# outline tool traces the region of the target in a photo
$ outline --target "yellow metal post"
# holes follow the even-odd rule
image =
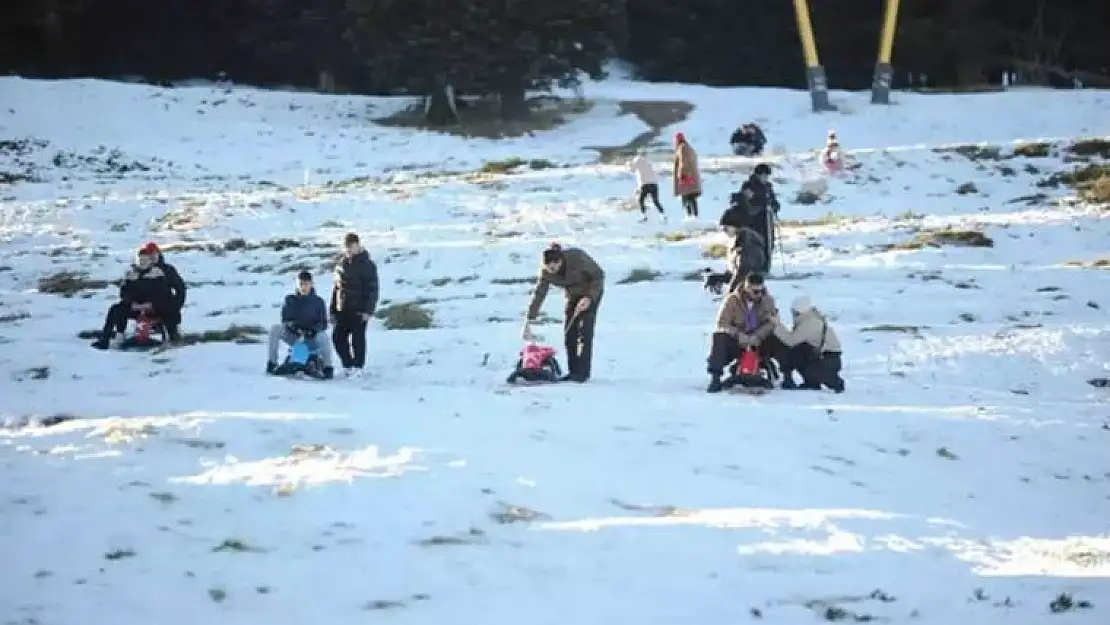
[[[884,10],[884,18],[880,38],[879,52],[874,74],[872,90],[872,104],[889,104],[893,78],[892,57],[893,46],[897,23],[900,0],[886,0]]]
[[[833,110],[829,102],[827,82],[824,70],[820,64],[808,6],[808,0],[794,0],[794,5],[796,20],[806,66],[806,73],[813,111],[818,112]]]

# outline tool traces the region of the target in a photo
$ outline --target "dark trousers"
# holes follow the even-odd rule
[[[697,218],[698,216],[698,194],[682,195],[681,197],[682,203],[686,216]]]
[[[650,197],[654,205],[660,214],[665,214],[659,198],[659,188],[657,183],[647,183],[640,186],[638,201],[639,207],[642,213],[646,216],[647,209],[645,200]]]
[[[128,320],[137,319],[141,316],[141,311],[133,309],[130,303],[121,301],[112,305],[107,312],[102,330],[102,337],[106,340],[110,340],[115,334],[125,332]],[[173,305],[168,303],[154,306],[152,310],[153,316],[160,320],[170,339],[175,341],[179,336],[179,327],[181,319],[181,311]]]
[[[712,336],[710,349],[707,361],[707,372],[719,378],[739,357],[743,350],[736,338],[722,332],[715,332]],[[762,361],[766,361],[779,355],[782,344],[772,335],[758,346],[757,351]]]
[[[333,346],[342,366],[346,368],[354,367],[361,368],[365,366],[366,356],[366,339],[367,321],[363,320],[361,313],[345,311],[336,313],[336,321],[332,336]]]
[[[842,369],[842,358],[840,352],[829,352],[815,353],[813,347],[808,344],[801,344],[791,347],[782,346],[779,361],[787,388],[794,386],[792,372],[796,371],[802,375],[803,383],[800,388],[811,390],[819,390],[824,386],[838,392],[843,391],[845,385],[840,373]]]
[[[575,309],[580,298],[568,298],[565,311],[565,324],[564,328],[569,378],[584,382],[589,379],[591,375],[592,355],[595,325],[602,294],[599,294],[596,298],[592,298],[591,304],[587,310],[581,313],[575,314]]]

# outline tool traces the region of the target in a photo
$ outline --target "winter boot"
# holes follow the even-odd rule
[[[721,380],[719,375],[712,376],[709,384],[706,390],[707,393],[717,393],[722,391],[724,387]]]
[[[322,375],[322,379],[329,380],[334,377],[334,368],[330,366],[323,368]]]
[[[99,338],[91,344],[92,347],[99,350],[108,350],[110,346],[110,339],[104,336]]]
[[[839,394],[845,392],[845,383],[843,379],[840,375],[835,375],[834,379],[827,384],[835,393]]]
[[[268,361],[266,365],[266,373],[271,375],[276,373],[277,368],[277,364],[272,361]]]

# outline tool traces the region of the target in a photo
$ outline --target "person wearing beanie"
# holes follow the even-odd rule
[[[379,299],[379,281],[377,267],[355,233],[348,233],[344,239],[344,253],[335,267],[329,311],[334,320],[333,340],[334,348],[347,376],[360,376],[366,361],[366,334],[368,323],[375,312]]]
[[[277,361],[280,344],[292,345],[302,337],[312,345],[323,366],[321,374],[324,379],[331,379],[334,374],[331,346],[326,333],[328,325],[328,312],[325,301],[315,292],[312,273],[303,271],[298,274],[295,293],[286,296],[280,314],[280,323],[272,326],[269,335],[266,371],[270,374],[280,373]]]
[[[680,132],[675,134],[674,141],[675,147],[672,179],[674,195],[681,198],[682,203],[685,213],[686,219],[696,219],[698,215],[698,199],[702,191],[700,173],[698,166],[697,153],[687,140],[684,134]]]
[[[778,312],[774,298],[767,290],[762,276],[756,272],[747,276],[741,287],[726,295],[719,309],[707,362],[707,370],[710,375],[710,383],[706,392],[716,393],[733,384],[733,380],[721,381],[725,370],[740,357],[743,351],[750,348],[758,350],[760,357],[765,361],[775,355],[775,341],[769,341],[778,320]]]
[[[771,167],[766,163],[760,163],[754,169],[748,180],[743,183],[738,197],[734,193],[734,201],[742,199],[744,226],[752,228],[763,238],[765,262],[760,271],[767,274],[770,270],[775,238],[775,225],[780,208],[771,180]]]
[[[795,389],[818,390],[825,386],[837,393],[845,392],[845,383],[840,374],[842,367],[842,349],[837,333],[829,324],[825,316],[818,311],[809,297],[804,295],[794,299],[791,305],[793,328],[789,330],[780,322],[775,325],[774,337],[786,347],[780,360],[783,378],[782,388],[789,390]],[[803,384],[799,387],[793,379],[794,370],[802,374]]]
[[[585,383],[591,376],[592,355],[597,312],[603,295],[605,274],[599,264],[584,251],[576,248],[564,248],[554,243],[543,251],[537,284],[529,302],[522,334],[523,340],[532,340],[531,324],[538,316],[551,286],[562,287],[565,292],[564,330],[568,367],[568,374],[561,380]]]
[[[161,261],[160,250],[156,244],[151,241],[137,250],[134,262],[128,269],[120,285],[120,300],[109,308],[99,338],[91,344],[95,349],[108,350],[117,335],[124,333],[129,320],[138,319],[144,315],[153,316],[165,329],[172,342],[179,340],[178,327],[180,320],[180,310],[176,304],[179,292],[184,299],[184,286],[175,291],[173,280]],[[170,267],[173,279],[179,284],[182,278]]]

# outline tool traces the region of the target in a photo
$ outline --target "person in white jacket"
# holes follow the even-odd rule
[[[638,188],[638,204],[642,214],[641,221],[647,221],[647,213],[646,200],[649,196],[665,223],[666,216],[659,198],[659,180],[653,166],[646,156],[646,151],[640,150],[635,157],[628,164],[628,169],[636,175]]]
[[[838,336],[825,317],[817,310],[808,296],[803,295],[794,299],[791,305],[793,328],[789,330],[780,322],[776,324],[772,334],[786,347],[778,358],[783,378],[782,389],[792,389],[819,390],[825,386],[840,394],[845,390],[845,383],[840,374],[842,366],[841,345]],[[800,387],[795,384],[792,374],[796,370],[803,376],[803,383]]]

